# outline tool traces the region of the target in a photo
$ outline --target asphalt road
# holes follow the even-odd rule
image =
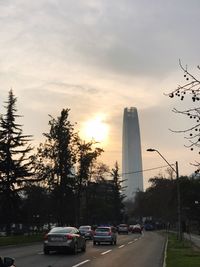
[[[92,267],[133,267],[163,267],[163,261],[165,241],[165,237],[159,233],[152,231],[154,232],[144,232],[141,236],[140,234],[118,235],[117,246],[113,245],[104,244],[93,246],[92,241],[87,241],[87,247],[86,252],[81,252],[75,255],[51,253],[50,255],[43,255],[43,248],[42,244],[38,244],[22,246],[13,246],[1,248],[0,256],[9,256],[15,258],[16,267]]]

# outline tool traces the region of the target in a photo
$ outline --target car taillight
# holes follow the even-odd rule
[[[70,234],[67,234],[66,237],[68,240],[72,240],[73,238],[74,237]]]
[[[110,231],[109,230],[108,235],[111,235],[113,233]]]

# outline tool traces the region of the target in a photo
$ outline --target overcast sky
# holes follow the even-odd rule
[[[173,107],[186,108],[191,106],[190,101],[180,103],[177,99],[171,99],[163,95],[184,82],[183,74],[179,66],[179,58],[191,71],[196,73],[196,66],[200,63],[199,52],[200,0],[189,1],[181,0],[91,0],[42,0],[38,1],[22,0],[0,0],[0,113],[6,112],[3,106],[8,95],[8,91],[12,88],[17,100],[18,113],[24,116],[22,120],[24,133],[33,135],[36,144],[43,140],[42,133],[48,131],[49,114],[55,117],[59,116],[62,108],[71,108],[69,120],[77,123],[77,128],[81,127],[82,123],[100,113],[106,114],[105,121],[110,127],[108,139],[102,161],[112,167],[117,159],[121,168],[121,148],[123,108],[132,106],[137,108],[139,116],[144,170],[166,165],[158,154],[146,152],[149,147],[157,148],[171,163],[178,161],[180,174],[190,174],[193,170],[190,164],[199,158],[197,151],[190,152],[184,145],[186,141],[182,134],[174,134],[169,129],[179,130],[188,127],[189,123],[183,117],[176,115],[171,111]],[[162,168],[154,171],[144,171],[145,186],[149,178],[166,170]]]

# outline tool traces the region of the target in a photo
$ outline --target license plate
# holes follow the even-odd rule
[[[60,237],[51,237],[51,241],[61,241],[64,240]]]

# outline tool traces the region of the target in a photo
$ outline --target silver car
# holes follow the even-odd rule
[[[45,235],[43,251],[44,251],[44,254],[49,254],[50,251],[72,251],[74,254],[78,252],[78,250],[85,251],[86,249],[86,243],[85,239],[80,233],[78,229],[74,227],[55,227],[51,229],[49,233]]]
[[[116,227],[110,227],[104,226],[102,227],[97,227],[94,233],[93,240],[93,245],[99,244],[103,242],[103,243],[106,242],[110,243],[112,245],[116,245],[117,241]]]

